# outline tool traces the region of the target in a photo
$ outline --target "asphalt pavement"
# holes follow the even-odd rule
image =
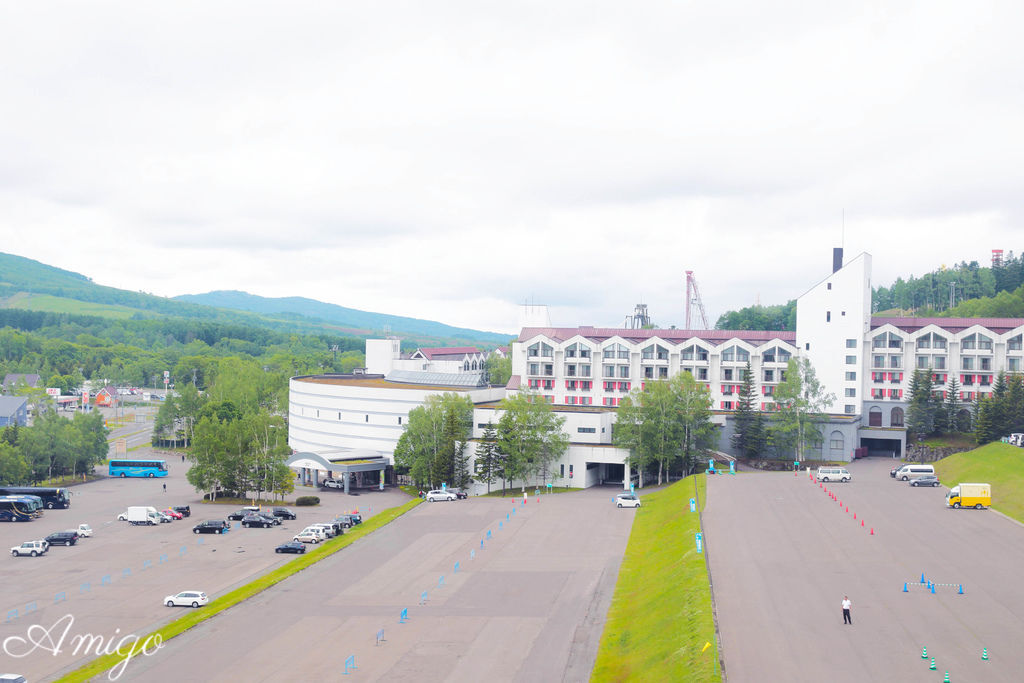
[[[1020,681],[1024,664],[1024,589],[1019,572],[1024,563],[1024,527],[992,511],[945,509],[945,488],[913,488],[888,476],[891,461],[874,459],[851,463],[852,483],[812,483],[806,474],[755,472],[712,477],[708,484],[708,504],[703,516],[727,678],[733,682],[759,681],[925,681],[940,682],[948,670],[951,681]],[[853,626],[843,625],[841,605],[844,595],[851,598]],[[933,595],[926,582],[936,583]],[[928,669],[934,656],[937,670]],[[990,659],[982,661],[983,648]]]

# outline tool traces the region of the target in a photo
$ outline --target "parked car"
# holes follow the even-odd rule
[[[468,499],[468,493],[464,489],[458,488],[449,488],[448,490],[455,494],[458,499]]]
[[[362,519],[361,514],[355,513],[345,513],[350,517],[354,524],[361,524],[363,520]]]
[[[38,540],[36,541],[27,541],[18,546],[11,548],[12,556],[19,557],[17,556],[28,555],[34,557],[46,553],[48,549],[48,544],[44,541]]]
[[[87,537],[91,537],[93,535],[93,531],[88,524],[83,523],[78,525],[78,528],[74,530],[78,533],[79,538]]]
[[[199,591],[184,591],[172,596],[165,597],[164,604],[169,607],[178,606],[189,606],[196,608],[209,602],[207,595],[203,592]]]
[[[317,528],[322,530],[326,538],[331,538],[336,537],[337,533],[333,524],[327,523],[316,523],[309,525],[312,527]]]
[[[250,510],[243,509],[232,512],[227,515],[227,519],[233,521],[239,521],[243,519],[247,514],[250,514]]]
[[[261,512],[257,513],[263,518],[270,522],[273,526],[279,525],[282,523],[281,519],[266,511]]]
[[[169,513],[163,512],[158,512],[158,516],[161,523],[170,523],[173,521],[173,517],[168,514]]]
[[[172,509],[182,515],[182,517],[190,517],[191,512],[190,511],[190,505],[181,505],[179,506],[172,506],[171,510]]]
[[[48,545],[61,545],[70,546],[75,544],[78,540],[78,534],[74,531],[59,531],[50,534],[43,539]]]
[[[294,537],[292,541],[306,543],[317,544],[324,540],[322,534],[319,530],[305,529]]]
[[[634,493],[623,493],[616,496],[616,504],[617,508],[632,507],[636,508],[641,507],[641,501]]]
[[[344,485],[343,481],[329,478],[320,482],[320,486],[323,488],[344,489]]]
[[[276,518],[284,519],[295,520],[297,515],[288,508],[280,507],[274,507],[272,513]]]
[[[936,487],[941,485],[941,483],[935,475],[925,475],[910,481],[909,485],[913,487],[926,486]]]
[[[206,520],[194,526],[192,531],[196,534],[205,533],[215,533],[222,534],[227,532],[230,528],[230,524],[222,520]]]
[[[294,541],[283,543],[275,548],[275,553],[292,553],[301,554],[306,551],[306,547],[302,542]]]
[[[897,472],[906,464],[901,461],[896,463],[890,470],[890,477],[895,478]]]
[[[169,508],[162,511],[162,513],[170,517],[175,520],[179,520],[183,518],[182,514],[172,508]]]
[[[446,501],[453,501],[457,499],[457,495],[447,490],[432,490],[425,494],[425,499],[427,502]]]
[[[274,524],[261,515],[253,513],[251,513],[242,518],[241,523],[243,527],[250,528],[254,527],[269,528]]]
[[[353,520],[351,515],[347,514],[340,514],[335,517],[334,521],[339,523],[343,528],[350,528],[354,526],[356,522]]]

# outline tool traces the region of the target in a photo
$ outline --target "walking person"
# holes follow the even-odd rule
[[[844,596],[842,603],[842,609],[844,622],[844,625],[848,624],[852,625],[852,621],[850,612],[851,606],[851,602],[848,596]]]
[[[164,482],[163,486],[163,490],[165,494],[166,492],[166,485]]]

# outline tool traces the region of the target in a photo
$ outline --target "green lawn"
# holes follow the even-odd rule
[[[611,681],[721,681],[705,555],[696,553],[694,534],[700,530],[698,514],[689,512],[689,499],[694,496],[695,481],[702,505],[705,499],[705,474],[687,478],[659,491],[641,496],[643,507],[637,510],[591,679],[596,682]]]
[[[147,313],[139,309],[113,304],[104,304],[42,294],[29,293],[16,297],[12,297],[6,302],[6,307],[56,313],[63,313],[121,319],[128,319],[138,313]]]
[[[934,465],[938,476],[943,485],[951,487],[960,482],[990,483],[992,487],[993,508],[1019,521],[1024,522],[1024,449],[999,442],[994,442],[970,451],[959,453],[937,461]]]

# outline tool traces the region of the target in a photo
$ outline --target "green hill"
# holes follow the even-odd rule
[[[993,442],[973,450],[952,455],[935,463],[936,472],[944,486],[951,487],[960,482],[978,482],[991,484],[992,490],[993,508],[1019,521],[1024,523],[1024,449],[999,442]]]
[[[224,324],[251,326],[302,334],[324,334],[363,337],[379,335],[386,331],[403,337],[406,344],[439,345],[470,343],[491,346],[507,342],[509,335],[454,327],[431,321],[355,310],[304,298],[269,299],[240,292],[219,292],[170,298],[99,285],[86,276],[47,265],[34,260],[0,252],[0,308],[103,317],[115,319],[141,320],[167,317]]]

